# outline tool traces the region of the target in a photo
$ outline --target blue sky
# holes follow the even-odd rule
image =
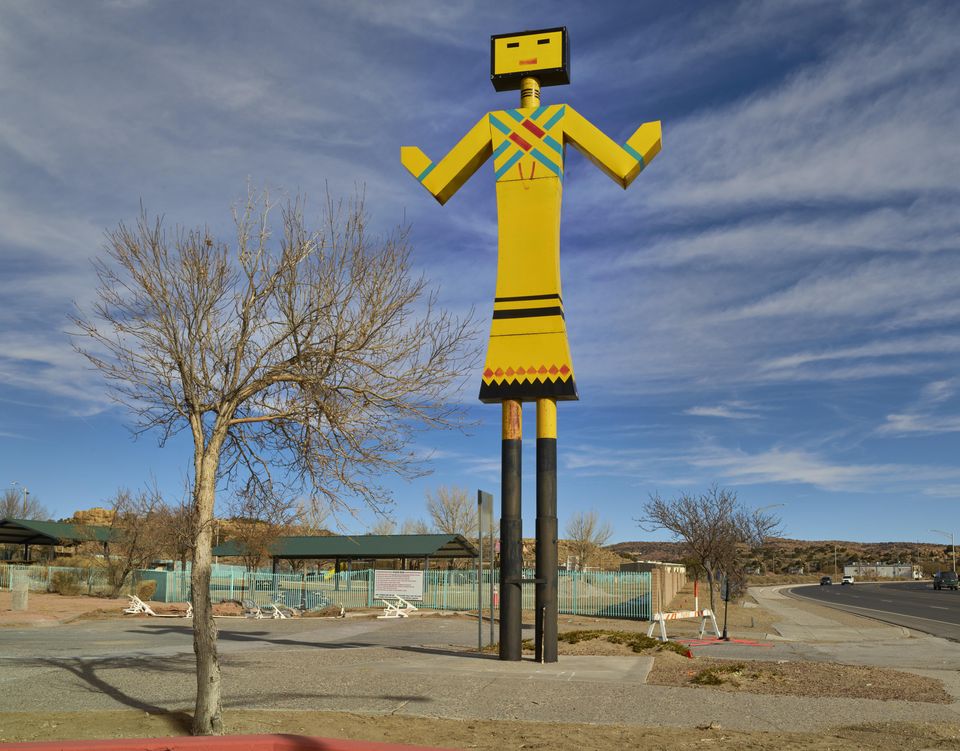
[[[180,493],[190,448],[178,439],[161,450],[151,436],[131,441],[125,413],[111,405],[102,381],[71,348],[66,332],[72,304],[89,305],[95,284],[89,260],[101,252],[104,230],[136,216],[141,199],[148,212],[187,226],[205,224],[229,238],[231,206],[251,184],[306,195],[318,210],[326,190],[342,196],[364,185],[373,225],[384,233],[406,220],[412,227],[416,261],[438,286],[444,305],[489,317],[496,269],[496,223],[492,168],[487,164],[444,208],[436,204],[399,164],[399,146],[416,144],[437,159],[485,112],[517,105],[516,93],[497,94],[489,83],[489,34],[566,25],[571,38],[571,86],[543,89],[544,103],[567,102],[621,143],[645,120],[663,122],[663,152],[625,193],[576,152],[568,152],[561,256],[565,306],[581,401],[559,406],[559,527],[578,511],[594,509],[614,526],[614,540],[650,539],[634,522],[648,494],[702,490],[715,481],[754,507],[780,503],[786,533],[793,537],[940,541],[929,528],[952,530],[960,491],[960,182],[959,6],[948,2],[547,3],[447,2],[4,2],[0,12],[0,485],[21,481],[57,516],[102,502],[120,486],[140,486],[152,474],[170,496]],[[477,424],[468,434],[425,434],[416,447],[434,473],[420,481],[394,484],[397,520],[424,515],[424,491],[443,483],[499,491],[499,408],[478,404],[479,370],[460,395]],[[534,534],[534,440],[525,445],[524,533]],[[344,531],[362,532],[368,514],[341,518]]]

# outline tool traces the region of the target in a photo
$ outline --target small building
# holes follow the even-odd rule
[[[891,564],[876,563],[872,564],[856,563],[843,565],[843,575],[852,576],[859,579],[895,579],[908,580],[922,578],[922,572],[918,565],[901,563]]]

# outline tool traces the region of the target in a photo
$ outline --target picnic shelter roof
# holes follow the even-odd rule
[[[434,534],[416,535],[355,535],[333,536],[293,536],[279,537],[269,549],[270,557],[277,559],[352,559],[431,558],[441,559],[456,558],[475,558],[478,550],[462,535]],[[231,540],[223,543],[213,549],[213,554],[219,556],[239,556],[243,555],[241,546],[237,541]]]
[[[5,519],[0,519],[0,543],[55,546],[68,542],[76,542],[91,541],[106,542],[110,539],[111,529],[104,526],[82,525],[50,521]]]

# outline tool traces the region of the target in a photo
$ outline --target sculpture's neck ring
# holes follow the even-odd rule
[[[520,91],[521,97],[520,108],[536,107],[540,106],[541,95],[540,92],[540,84],[538,79],[533,77],[524,77],[521,81]]]

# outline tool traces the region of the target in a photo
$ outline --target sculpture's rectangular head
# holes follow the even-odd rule
[[[569,45],[566,27],[546,29],[491,36],[491,80],[496,91],[518,90],[523,77],[536,77],[542,86],[569,84]]]

